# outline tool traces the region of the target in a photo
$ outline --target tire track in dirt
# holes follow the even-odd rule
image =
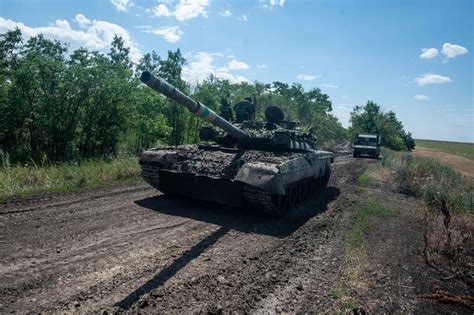
[[[141,309],[152,311],[175,311],[192,312],[229,310],[264,312],[273,311],[297,311],[307,302],[311,302],[312,310],[327,310],[332,301],[329,297],[331,288],[339,276],[338,269],[342,268],[344,261],[345,237],[346,225],[350,219],[350,213],[344,212],[344,205],[351,200],[341,194],[340,185],[349,186],[359,174],[361,167],[368,160],[356,160],[344,157],[336,161],[330,188],[306,205],[300,208],[292,215],[285,219],[286,229],[282,229],[280,236],[269,241],[257,236],[258,247],[253,250],[242,251],[227,262],[215,253],[229,253],[236,250],[228,246],[251,248],[251,241],[243,233],[239,242],[227,243],[224,238],[214,245],[213,266],[206,266],[198,260],[190,263],[167,282],[162,281],[153,289],[148,287],[145,295],[131,300],[127,298],[117,303],[118,310]],[[278,230],[277,223],[274,230]]]
[[[142,184],[126,187],[105,188],[34,201],[31,197],[26,203],[2,204],[0,250],[0,272],[2,276],[0,287],[0,311],[49,311],[76,310],[82,312],[104,310],[116,311],[143,308],[154,311],[227,310],[240,310],[277,309],[286,304],[289,310],[298,310],[298,305],[316,295],[324,299],[325,289],[318,283],[322,278],[328,285],[338,276],[337,271],[342,262],[338,257],[342,248],[344,230],[348,217],[344,210],[350,200],[345,193],[367,160],[354,160],[348,157],[338,157],[335,162],[330,188],[284,219],[269,218],[263,214],[166,197]],[[32,210],[26,212],[18,207]]]

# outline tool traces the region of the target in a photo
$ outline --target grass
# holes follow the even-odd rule
[[[340,299],[347,295],[347,289],[345,288],[338,288],[331,290],[330,295],[333,299]]]
[[[444,164],[433,158],[419,156],[386,150],[384,154],[385,160],[384,165],[395,171],[395,182],[400,192],[423,199],[425,206],[421,209],[424,220],[423,224],[425,248],[424,253],[426,261],[438,265],[445,265],[442,269],[453,270],[462,270],[466,268],[471,268],[472,254],[470,250],[472,242],[472,232],[474,225],[474,196],[471,182],[452,167]]]
[[[366,171],[358,177],[358,181],[359,185],[365,187],[372,179],[368,172]]]
[[[82,188],[93,187],[104,184],[120,181],[137,180],[140,173],[140,168],[136,157],[125,157],[113,159],[107,161],[101,160],[92,160],[79,163],[71,163],[43,166],[31,165],[33,166],[11,166],[6,163],[0,169],[0,201],[13,196],[24,196],[46,191],[59,192],[63,192],[74,191]]]
[[[380,169],[381,165],[380,163],[370,164],[367,168],[366,167],[363,173],[358,177],[358,182],[361,189],[362,187],[361,191],[365,190],[363,188],[367,186],[367,184],[368,184],[374,180],[374,179],[371,175],[373,172],[379,169]]]
[[[403,193],[417,197],[422,198],[427,206],[435,210],[439,209],[443,203],[448,205],[450,209],[455,212],[470,213],[474,215],[472,183],[452,166],[445,164],[434,158],[413,155],[406,152],[397,152],[383,148],[383,156],[382,165],[395,171],[396,178],[395,179],[398,190]]]
[[[410,195],[423,198],[426,205],[434,210],[442,210],[441,208],[447,206],[450,211],[457,212],[474,213],[472,201],[473,197],[472,187],[468,179],[463,176],[451,166],[441,163],[437,160],[429,157],[413,156],[409,154],[402,154],[394,158],[398,159],[398,164],[394,163],[397,176],[397,183],[401,192]]]
[[[394,216],[396,214],[396,210],[392,208],[387,206],[380,201],[369,198],[369,199],[363,201],[359,201],[356,205],[354,227],[353,225],[350,241],[350,248],[353,249],[358,247],[363,244],[363,238],[364,232],[376,219],[381,218],[386,218]]]
[[[452,142],[444,141],[424,140],[416,139],[415,141],[416,147],[420,147],[444,152],[463,156],[474,159],[474,143],[468,143]]]
[[[386,205],[387,200],[377,200],[370,197],[370,190],[367,186],[372,182],[376,182],[378,178],[374,177],[374,172],[378,171],[385,165],[381,162],[371,164],[365,168],[357,180],[359,185],[358,190],[360,194],[357,202],[354,206],[354,221],[350,231],[345,257],[347,264],[344,274],[344,281],[340,287],[335,288],[330,292],[330,296],[335,300],[339,302],[341,314],[352,313],[361,308],[361,304],[354,296],[360,296],[360,292],[367,292],[370,288],[365,278],[364,273],[369,263],[367,251],[368,249],[364,241],[364,232],[379,219],[394,217],[398,211]]]

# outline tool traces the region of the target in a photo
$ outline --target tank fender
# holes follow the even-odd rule
[[[285,195],[285,190],[283,180],[279,170],[275,165],[267,164],[259,162],[249,163],[244,164],[236,175],[235,180],[242,182],[246,184],[254,186],[269,192],[273,194]]]
[[[315,177],[321,177],[325,175],[326,170],[328,165],[330,168],[330,156],[323,155],[323,156],[316,154],[310,153],[303,157],[293,159],[279,165],[278,164],[278,168],[282,177],[283,185],[289,184],[306,178]]]

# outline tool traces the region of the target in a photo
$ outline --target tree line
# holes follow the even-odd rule
[[[365,133],[380,134],[382,139],[382,145],[397,151],[404,150],[411,150],[415,148],[415,142],[410,132],[405,131],[403,124],[398,119],[393,111],[383,112],[380,105],[372,101],[368,101],[365,106],[355,106],[350,115],[351,126],[349,129],[352,139],[356,138],[358,134]]]
[[[0,35],[0,153],[9,157],[10,161],[19,163],[43,161],[54,162],[71,161],[117,155],[122,153],[137,154],[146,148],[162,144],[173,145],[197,142],[200,127],[207,123],[192,115],[182,107],[159,95],[139,82],[140,71],[147,70],[160,76],[187,94],[218,112],[222,98],[233,104],[252,94],[257,95],[257,118],[263,118],[264,109],[270,105],[280,106],[288,119],[298,120],[307,126],[312,126],[320,144],[349,138],[349,133],[332,113],[332,101],[318,87],[306,90],[298,83],[289,84],[277,81],[271,83],[253,82],[235,83],[212,76],[193,86],[182,80],[182,70],[187,61],[178,49],[161,56],[155,51],[144,54],[138,65],[130,61],[129,48],[124,46],[122,38],[115,36],[107,53],[80,48],[71,52],[66,44],[38,35],[25,40],[18,28]],[[353,125],[358,126],[359,122],[353,116]],[[378,117],[376,127],[380,129]]]

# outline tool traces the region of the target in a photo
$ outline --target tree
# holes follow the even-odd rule
[[[409,132],[405,135],[404,139],[404,143],[407,149],[410,151],[414,149],[415,149],[415,142],[412,136],[411,132]]]
[[[188,89],[187,85],[182,79],[182,68],[186,63],[186,61],[178,48],[175,52],[172,51],[168,51],[167,59],[159,59],[158,63],[159,63],[158,75],[159,75],[171,84],[180,90],[186,93]],[[170,144],[176,145],[184,143],[185,138],[187,122],[189,119],[190,114],[182,106],[173,101],[167,100],[168,104],[168,115],[172,129],[169,140]]]
[[[398,119],[393,111],[386,113],[383,112],[378,104],[369,100],[365,106],[356,106],[351,113],[351,123],[350,132],[352,139],[356,138],[358,134],[365,133],[380,134],[382,138],[382,145],[395,150],[410,150],[414,148],[414,142],[411,137],[411,133],[406,133],[402,124]]]
[[[7,151],[12,159],[19,162],[45,160],[60,161],[116,154],[117,146],[124,124],[123,110],[127,105],[134,83],[130,79],[132,73],[129,64],[128,49],[124,47],[122,39],[118,37],[114,38],[109,58],[97,52],[90,52],[82,48],[75,51],[68,56],[68,47],[57,41],[48,40],[41,35],[31,37],[26,43],[22,42],[20,30],[16,29],[0,35],[1,74],[2,78],[0,105],[0,125],[3,131],[0,135],[0,149]]]
[[[67,45],[38,35],[23,41],[21,31],[15,29],[0,35],[0,150],[8,154],[13,163],[28,163],[32,161],[47,161],[58,162],[117,155],[121,149],[136,154],[144,149],[161,143],[174,145],[197,142],[199,129],[205,122],[191,114],[183,107],[149,89],[139,82],[137,74],[146,69],[160,76],[179,89],[219,113],[221,96],[233,104],[253,94],[257,95],[257,116],[262,119],[265,108],[272,104],[280,106],[288,119],[296,119],[313,128],[321,142],[345,138],[345,131],[332,112],[330,97],[316,88],[306,91],[300,84],[248,82],[235,83],[212,76],[192,88],[182,78],[183,66],[187,63],[180,50],[168,51],[165,59],[154,51],[145,54],[138,64],[134,65],[130,60],[129,49],[122,38],[114,35],[110,50],[107,54],[82,48],[70,52]],[[411,138],[409,134],[403,138],[407,147]]]
[[[129,56],[130,49],[124,46],[124,42],[122,38],[116,35],[114,35],[111,45],[111,49],[108,55],[109,55],[110,58],[112,63],[116,65],[120,65],[124,67],[125,68],[130,68],[131,64]]]

